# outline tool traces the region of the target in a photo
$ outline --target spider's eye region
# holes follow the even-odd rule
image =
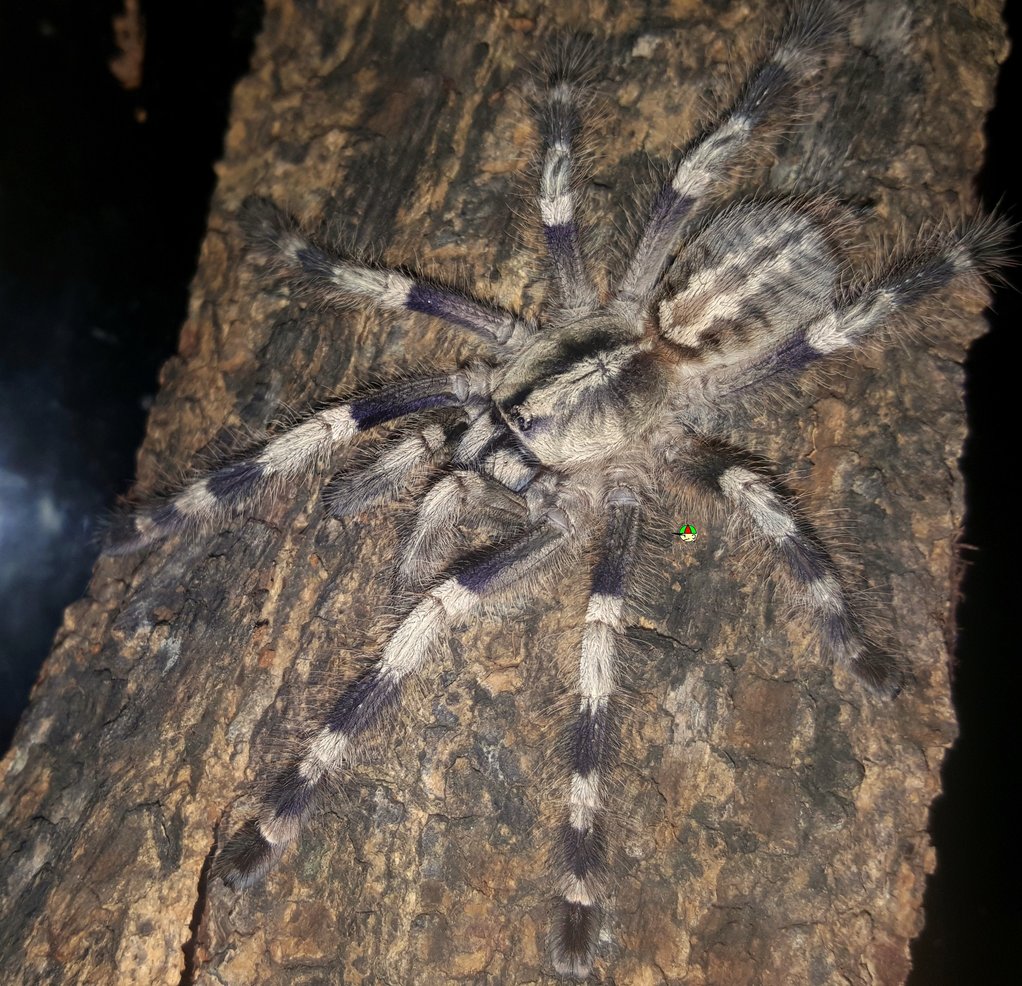
[[[510,417],[516,428],[523,432],[530,430],[532,426],[532,416],[520,406],[516,406],[511,409]]]

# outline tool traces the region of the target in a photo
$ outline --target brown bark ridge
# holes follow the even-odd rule
[[[237,805],[286,734],[290,713],[366,647],[403,511],[378,511],[355,524],[323,519],[316,482],[197,541],[174,540],[138,556],[100,559],[86,597],[69,608],[2,773],[2,970],[5,983],[536,983],[552,981],[545,942],[550,890],[542,830],[559,795],[547,765],[581,615],[577,592],[454,635],[451,657],[411,703],[398,730],[350,775],[310,831],[261,886],[239,895],[208,878],[211,853]],[[662,578],[648,581],[631,664],[613,894],[593,981],[626,984],[901,984],[934,856],[926,826],[945,751],[955,734],[948,679],[963,489],[956,463],[964,437],[962,362],[967,344],[984,330],[981,298],[946,303],[926,332],[906,335],[806,388],[807,404],[749,419],[735,437],[778,463],[812,502],[835,508],[861,547],[860,570],[913,672],[895,703],[871,702],[843,673],[826,670],[724,532],[707,523],[692,548],[668,537],[687,516],[665,516]],[[648,165],[691,137],[708,93],[734,81],[734,67],[761,34],[770,4],[563,2],[555,14],[538,4],[270,0],[251,72],[239,86],[179,353],[167,362],[139,462],[137,490],[144,495],[201,461],[230,433],[267,427],[283,406],[300,409],[388,370],[453,361],[473,348],[427,320],[312,311],[246,263],[237,212],[248,195],[264,196],[358,244],[381,244],[385,259],[457,271],[475,291],[507,303],[535,304],[543,291],[530,250],[509,221],[533,138],[521,96],[528,60],[554,35],[597,30],[600,101],[592,209],[611,229],[647,185]],[[925,217],[968,211],[983,150],[981,129],[1006,44],[996,4],[921,1],[902,11],[867,1],[850,18],[851,41],[830,58],[837,104],[787,148],[774,174],[782,179],[815,146],[829,150],[824,176],[845,198],[874,205],[874,232],[916,228]]]

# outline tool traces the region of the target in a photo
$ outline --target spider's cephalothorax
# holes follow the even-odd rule
[[[896,662],[870,642],[849,604],[829,554],[788,496],[713,430],[743,401],[759,398],[833,352],[854,350],[891,320],[959,278],[980,278],[997,254],[1001,233],[995,224],[976,221],[855,272],[839,245],[849,234],[847,214],[811,197],[732,200],[738,176],[797,111],[830,32],[820,4],[795,15],[724,115],[689,146],[656,198],[627,268],[604,296],[585,260],[576,213],[574,177],[583,90],[569,70],[556,69],[536,102],[542,138],[539,208],[558,298],[538,319],[525,318],[406,272],[372,266],[326,251],[273,209],[256,209],[252,223],[260,255],[328,302],[428,314],[477,335],[488,355],[456,371],[401,380],[320,411],[242,460],[208,474],[166,501],[126,518],[111,540],[111,550],[131,551],[181,530],[202,530],[262,495],[303,478],[368,429],[414,414],[420,423],[386,443],[369,463],[342,473],[326,490],[332,514],[346,516],[393,498],[413,481],[430,476],[398,566],[400,577],[420,595],[376,657],[345,689],[296,754],[268,781],[260,809],[228,840],[215,865],[228,884],[240,888],[260,878],[296,838],[326,780],[351,760],[365,734],[390,717],[408,682],[440,645],[450,627],[482,611],[496,597],[534,594],[535,578],[592,544],[594,557],[575,685],[575,717],[567,747],[566,809],[559,833],[554,965],[562,975],[586,976],[596,956],[607,867],[607,772],[611,768],[618,687],[616,670],[643,506],[667,474],[719,502],[773,561],[828,658],[841,662],[878,696],[895,696],[901,684]],[[459,527],[484,520],[499,536],[492,547],[460,560],[451,550]]]
[[[662,339],[624,312],[611,309],[584,316],[528,343],[515,361],[495,372],[492,399],[502,419],[538,463],[555,470],[581,464],[610,462],[662,419],[669,398],[672,374],[668,361],[670,351]]]

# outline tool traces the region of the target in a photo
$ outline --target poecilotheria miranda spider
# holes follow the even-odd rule
[[[328,780],[343,771],[363,742],[392,718],[410,680],[442,649],[449,631],[505,601],[531,601],[545,581],[587,563],[588,593],[566,742],[563,815],[557,832],[552,961],[560,975],[586,977],[596,959],[610,879],[610,788],[620,704],[621,653],[643,525],[667,476],[715,502],[770,560],[828,659],[844,665],[875,696],[894,697],[903,683],[899,663],[875,643],[850,603],[832,558],[794,502],[748,454],[729,442],[726,426],[734,412],[775,392],[834,353],[854,353],[890,325],[953,284],[981,279],[998,260],[1004,228],[986,219],[964,223],[864,265],[851,257],[855,215],[822,194],[738,194],[745,175],[803,110],[807,94],[841,28],[824,4],[798,8],[728,108],[691,142],[656,195],[628,261],[606,289],[591,265],[579,214],[578,161],[589,78],[569,47],[533,98],[541,136],[539,212],[553,276],[553,296],[535,318],[507,310],[413,273],[362,262],[326,248],[273,207],[253,206],[248,217],[255,252],[269,266],[324,303],[430,315],[477,337],[484,354],[457,369],[400,379],[317,412],[244,458],[215,470],[166,500],[131,514],[111,532],[108,551],[131,552],[180,532],[200,534],[262,497],[279,496],[318,471],[364,432],[408,417],[412,420],[368,461],[340,473],[325,491],[331,514],[347,518],[424,485],[397,568],[398,581],[415,597],[381,649],[347,684],[294,755],[274,767],[256,812],[227,838],[214,867],[229,885],[242,888],[261,878],[296,839]],[[467,549],[462,534],[467,527],[486,530],[488,547]]]

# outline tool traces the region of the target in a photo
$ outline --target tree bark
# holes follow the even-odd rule
[[[8,983],[534,983],[552,981],[545,941],[551,888],[543,845],[559,796],[549,768],[583,610],[576,586],[501,623],[487,620],[454,637],[451,656],[410,704],[399,729],[350,776],[306,836],[262,885],[239,896],[209,878],[210,859],[238,804],[286,736],[303,701],[350,673],[358,653],[370,649],[403,510],[378,511],[352,524],[324,518],[317,481],[198,540],[174,540],[135,557],[99,559],[87,596],[69,608],[3,769],[0,954]],[[802,389],[803,400],[738,422],[735,438],[778,463],[812,504],[833,508],[862,548],[857,572],[913,673],[895,703],[873,702],[840,670],[827,670],[718,522],[679,513],[648,519],[649,537],[665,544],[633,635],[613,892],[594,980],[624,984],[901,984],[934,856],[926,830],[944,753],[956,733],[947,676],[959,572],[955,544],[962,520],[962,361],[969,342],[984,331],[980,298],[946,302],[926,333],[910,333]],[[237,213],[248,195],[266,197],[359,246],[382,245],[385,260],[455,272],[482,297],[534,307],[543,295],[532,243],[513,229],[508,210],[529,208],[519,177],[534,141],[521,94],[529,61],[555,35],[596,30],[602,116],[594,127],[593,212],[607,230],[643,213],[632,188],[647,186],[646,153],[661,162],[696,131],[708,92],[727,88],[763,30],[769,4],[563,2],[556,11],[483,2],[271,0],[250,74],[239,86],[179,353],[167,363],[139,459],[137,493],[160,490],[236,432],[265,429],[283,407],[301,408],[380,374],[430,362],[448,366],[474,349],[427,320],[313,311],[246,263]],[[1006,44],[995,3],[918,2],[908,30],[879,3],[867,3],[850,19],[851,46],[837,45],[827,70],[837,93],[783,149],[772,180],[783,187],[797,171],[821,176],[847,200],[873,205],[868,231],[881,235],[970,208],[983,149],[981,129]],[[682,521],[701,530],[691,548],[670,537]],[[602,235],[599,252],[614,257],[616,237]]]

